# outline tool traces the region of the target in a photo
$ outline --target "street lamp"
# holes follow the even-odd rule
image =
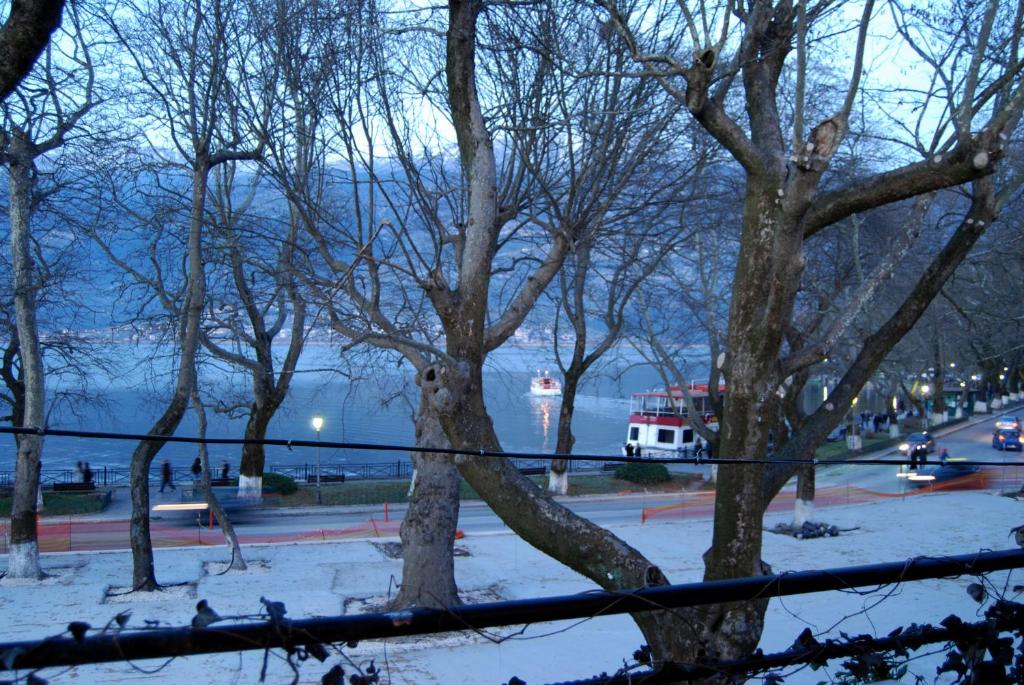
[[[323,426],[324,420],[322,416],[317,415],[312,418],[312,425],[316,433],[317,438],[316,461],[316,501],[318,505],[322,504],[321,489],[320,432]]]

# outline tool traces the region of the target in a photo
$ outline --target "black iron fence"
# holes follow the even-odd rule
[[[333,481],[344,480],[409,480],[412,475],[413,467],[412,462],[398,460],[389,462],[363,463],[333,462],[320,465],[321,478]],[[130,483],[129,469],[125,467],[98,467],[92,471],[92,482],[98,486],[126,486]],[[304,463],[295,465],[274,465],[267,467],[267,472],[278,473],[292,478],[299,483],[316,482],[317,465]],[[41,482],[44,488],[59,484],[76,482],[81,479],[81,474],[72,469],[43,469],[41,473]],[[527,473],[543,473],[550,464],[550,460],[534,459],[514,459],[517,468]],[[600,470],[603,462],[572,460],[569,464],[569,470],[574,472]],[[173,482],[189,482],[193,477],[188,467],[172,468]],[[0,489],[13,487],[14,471],[0,471]],[[156,464],[151,471],[149,480],[151,484],[159,484],[161,480],[160,465]],[[231,477],[236,478],[238,473],[232,472]]]

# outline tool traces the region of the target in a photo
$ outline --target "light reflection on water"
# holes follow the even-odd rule
[[[545,452],[550,452],[553,448],[550,438],[553,411],[561,405],[556,405],[557,399],[550,397],[540,397],[531,395],[529,399],[535,424],[539,425],[542,435],[542,441],[540,451]]]

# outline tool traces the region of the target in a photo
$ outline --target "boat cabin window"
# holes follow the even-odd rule
[[[635,426],[629,428],[629,441],[635,441],[639,439],[639,427]]]
[[[675,440],[675,431],[670,429],[659,429],[657,435],[657,441],[660,443],[665,443],[674,444]]]
[[[666,396],[640,395],[631,397],[631,413],[647,416],[679,416],[686,417],[688,413],[681,399],[676,400],[677,407],[673,408],[671,399]]]
[[[683,436],[682,441],[684,444],[693,442],[693,430],[688,428],[683,430]]]

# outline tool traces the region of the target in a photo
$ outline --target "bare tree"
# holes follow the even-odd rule
[[[661,257],[668,253],[683,225],[672,220],[685,193],[705,161],[701,151],[677,142],[689,132],[676,126],[678,105],[666,100],[656,82],[633,79],[625,73],[629,58],[621,42],[553,6],[549,5],[525,49],[542,50],[543,58],[552,61],[552,83],[547,103],[549,126],[558,130],[565,146],[552,146],[539,160],[525,159],[537,184],[537,197],[528,211],[576,240],[559,275],[555,301],[553,352],[563,379],[557,434],[556,454],[570,454],[575,440],[571,428],[577,393],[583,376],[617,343],[624,327],[624,311],[638,285],[653,272]],[[567,459],[555,459],[550,466],[549,489],[562,495],[567,491]],[[573,341],[568,355],[561,349],[564,320]],[[597,319],[605,328],[595,336],[587,321]],[[518,23],[507,41],[517,40],[523,24]]]
[[[184,245],[184,258],[178,270],[165,273],[154,252],[149,270],[133,266],[115,252],[107,242],[99,242],[111,260],[151,291],[174,323],[177,353],[174,388],[164,411],[147,433],[153,437],[138,444],[131,461],[132,516],[129,532],[133,557],[133,589],[149,591],[158,589],[149,530],[149,500],[148,479],[152,462],[164,443],[161,439],[174,433],[184,414],[196,383],[195,365],[206,291],[203,245],[209,178],[213,169],[228,162],[257,159],[261,153],[235,103],[248,45],[260,39],[245,26],[248,16],[234,0],[194,0],[184,3],[157,1],[131,7],[134,24],[115,22],[121,42],[132,60],[154,123],[160,125],[173,148],[174,163],[188,175],[188,210],[180,245]]]
[[[20,402],[14,399],[19,427],[45,428],[46,403],[43,354],[38,323],[38,294],[44,279],[42,265],[38,264],[32,236],[32,217],[41,194],[38,164],[64,145],[80,122],[96,104],[94,85],[95,76],[89,46],[78,12],[72,9],[72,28],[67,32],[71,50],[58,46],[46,46],[43,59],[21,89],[3,104],[4,123],[0,138],[0,155],[7,169],[9,182],[9,210],[13,304],[17,342],[15,347],[20,363],[21,376],[14,385],[23,392]],[[11,552],[8,572],[14,577],[41,578],[36,537],[37,504],[43,436],[36,434],[25,434],[18,437],[14,496],[11,517]]]
[[[936,67],[948,88],[948,138],[939,130],[936,145],[919,151],[928,158],[850,182],[825,185],[822,180],[845,137],[861,85],[869,22],[875,6],[867,1],[858,23],[852,70],[842,105],[805,135],[802,113],[794,116],[791,137],[783,132],[781,76],[795,41],[799,71],[804,72],[814,42],[800,38],[828,20],[828,2],[809,7],[764,1],[720,8],[709,3],[698,6],[694,14],[680,10],[696,58],[678,59],[656,42],[658,21],[639,24],[613,3],[603,3],[645,72],[656,76],[742,166],[746,175],[742,236],[732,298],[725,352],[716,361],[730,387],[723,413],[719,457],[765,455],[770,427],[761,417],[770,410],[771,398],[795,374],[826,357],[830,350],[828,340],[817,339],[800,349],[786,349],[785,340],[803,267],[806,240],[849,215],[953,185],[972,182],[971,205],[960,224],[892,316],[867,337],[829,399],[776,455],[806,458],[843,416],[889,350],[910,329],[1000,208],[990,175],[1020,114],[1022,98],[1017,41],[994,35],[997,15],[1019,16],[1019,10],[988,2],[976,15],[952,17],[958,27],[975,27],[970,65],[949,61]],[[713,544],[705,558],[705,579],[724,579],[761,573],[761,519],[766,505],[792,473],[792,468],[773,468],[766,479],[758,469],[736,466],[719,471]],[[764,603],[709,608],[702,622],[716,654],[726,658],[749,653],[759,640]],[[736,85],[748,119],[741,124],[730,110],[728,97]],[[793,109],[801,113],[805,95],[798,86]],[[689,646],[683,658],[692,659],[697,645]],[[730,59],[726,47],[735,44],[737,49]]]
[[[305,341],[307,305],[295,277],[296,236],[302,223],[291,211],[283,232],[278,230],[279,221],[258,216],[251,207],[254,196],[260,192],[257,176],[241,200],[236,200],[236,169],[234,164],[225,164],[218,168],[211,191],[215,220],[211,229],[214,245],[208,250],[207,265],[212,284],[200,337],[203,346],[215,356],[242,370],[250,378],[252,399],[237,403],[218,402],[216,410],[234,415],[243,413],[247,418],[239,472],[239,496],[253,498],[261,497],[265,455],[262,443],[270,421],[287,395]],[[287,342],[287,352],[279,363],[275,358],[273,344],[283,336]]]

